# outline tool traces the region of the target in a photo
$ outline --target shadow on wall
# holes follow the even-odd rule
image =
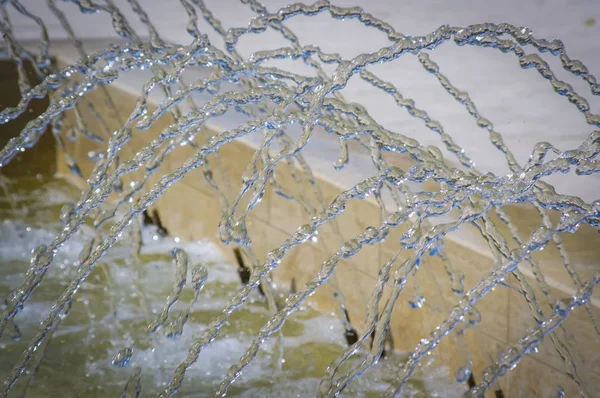
[[[46,131],[35,146],[19,155],[7,166],[2,168],[2,175],[7,177],[26,176],[31,177],[40,175],[44,177],[52,176],[56,170],[56,144],[55,139],[50,132]],[[17,69],[16,64],[9,60],[0,60],[0,109],[17,106],[21,97],[19,90]],[[18,136],[27,123],[37,117],[45,111],[50,103],[47,96],[43,98],[31,100],[27,110],[17,118],[2,126],[0,130],[0,148],[4,147],[11,138]],[[23,65],[27,73],[28,82],[32,87],[40,83],[40,79],[36,74],[30,61],[26,61]]]

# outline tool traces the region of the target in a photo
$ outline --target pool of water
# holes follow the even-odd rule
[[[48,345],[40,347],[44,354],[35,373],[23,374],[10,396],[78,396],[93,397],[120,396],[136,367],[141,371],[142,396],[156,395],[168,384],[177,365],[184,360],[189,348],[240,286],[240,280],[235,266],[227,263],[217,247],[208,241],[180,242],[177,238],[161,237],[152,226],[143,228],[144,243],[139,260],[134,259],[131,247],[125,243],[116,245],[103,258],[79,290],[69,314],[61,323]],[[258,356],[229,390],[229,396],[252,397],[315,397],[319,382],[327,366],[345,347],[343,324],[335,314],[323,314],[308,304],[290,317],[283,328],[281,339],[274,338],[265,344]],[[8,182],[0,197],[0,298],[5,299],[24,279],[33,248],[43,244],[48,244],[63,227],[57,219],[61,206],[77,197],[80,192],[65,181],[55,179],[44,181],[34,178]],[[256,292],[247,304],[232,314],[228,323],[213,343],[203,351],[199,361],[190,368],[178,396],[193,397],[213,396],[229,367],[237,362],[270,315],[266,301]],[[78,266],[77,258],[84,245],[96,232],[91,223],[60,249],[45,278],[0,340],[0,378],[5,379],[37,331],[38,326],[75,273]],[[166,336],[164,327],[150,334],[147,327],[164,307],[175,277],[175,268],[171,250],[181,248],[189,255],[191,265],[202,262],[208,269],[208,280],[198,299],[191,308],[190,315],[181,335],[174,338]],[[426,367],[402,390],[406,397],[460,396],[466,386],[452,383],[444,368]],[[344,393],[348,396],[379,396],[388,386],[403,359],[402,353],[394,353],[357,380]],[[167,324],[178,316],[195,296],[189,284],[183,290],[179,301],[171,308]],[[113,362],[118,352],[131,354],[131,359]]]

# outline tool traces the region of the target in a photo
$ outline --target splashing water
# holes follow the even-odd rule
[[[163,390],[172,377],[172,370],[185,356],[188,348],[210,324],[213,318],[237,290],[239,283],[234,267],[226,262],[217,246],[207,241],[176,243],[173,237],[159,237],[155,227],[143,228],[144,246],[140,249],[140,263],[131,262],[132,249],[128,243],[114,245],[79,290],[68,317],[53,334],[51,344],[44,346],[43,363],[36,371],[35,380],[29,382],[33,374],[24,373],[10,392],[28,396],[61,395],[67,388],[88,397],[118,396],[127,391],[135,397],[139,382],[145,395],[156,395]],[[267,342],[261,356],[256,358],[257,367],[249,369],[231,389],[230,396],[276,396],[293,397],[314,395],[321,375],[328,363],[345,350],[344,340],[339,339],[345,327],[336,314],[323,314],[308,304],[301,307],[282,329],[284,337],[281,358],[277,345]],[[0,294],[8,293],[21,282],[20,272],[26,267],[32,242],[43,242],[62,228],[55,220],[55,214],[66,201],[76,197],[77,192],[63,180],[51,180],[35,191],[23,186],[23,181],[10,186],[20,200],[26,203],[31,215],[26,219],[1,203],[0,210],[5,221],[0,226],[0,256],[7,268],[2,272],[9,277],[0,284]],[[204,352],[205,358],[189,370],[190,381],[182,385],[180,396],[210,395],[219,385],[223,374],[233,362],[243,354],[245,348],[271,315],[262,298],[254,293],[245,305],[233,314],[221,334]],[[78,270],[80,254],[96,232],[89,223],[57,253],[57,266],[49,269],[44,282],[14,320],[22,332],[22,338],[6,340],[0,350],[2,358],[16,358],[34,336],[38,325],[54,303],[54,289],[62,289]],[[419,373],[406,389],[410,396],[458,396],[463,389],[448,376],[444,369],[436,368],[429,374]],[[349,389],[350,394],[380,395],[392,380],[396,362],[406,360],[405,355],[398,354]],[[179,285],[178,278],[184,251],[191,268],[177,303],[170,307],[166,322],[153,333],[145,333],[162,316],[166,300]],[[2,362],[0,372],[4,375],[12,369],[12,363]],[[269,383],[274,374],[278,375],[274,384]],[[281,383],[285,383],[287,391],[281,392]],[[176,258],[171,252],[176,244]]]
[[[143,36],[133,30],[125,12],[109,0],[101,4],[86,0],[71,0],[84,13],[110,14],[115,32],[125,41],[88,55],[55,0],[46,1],[81,57],[77,63],[58,70],[50,61],[48,35],[43,21],[16,0],[3,1],[1,28],[7,49],[17,68],[21,102],[0,111],[0,123],[6,124],[25,112],[31,100],[49,96],[49,106],[0,151],[0,168],[8,165],[19,154],[35,146],[48,126],[72,173],[83,176],[80,166],[68,150],[64,140],[90,140],[103,145],[103,150],[88,155],[96,163],[79,198],[60,209],[61,227],[34,247],[26,274],[10,292],[0,319],[0,335],[17,332],[18,316],[34,306],[30,297],[45,286],[70,245],[78,241],[82,249],[59,287],[61,294],[51,307],[42,309],[45,316],[18,360],[12,362],[2,395],[26,388],[66,323],[91,276],[103,269],[105,287],[124,278],[109,276],[115,249],[127,243],[134,247],[130,258],[119,267],[133,275],[148,247],[160,247],[141,227],[141,216],[163,193],[198,168],[223,205],[218,233],[223,243],[242,246],[248,258],[257,259],[246,220],[270,188],[284,198],[304,202],[276,180],[275,166],[290,162],[316,189],[321,208],[305,208],[311,219],[269,252],[263,261],[253,260],[249,280],[215,310],[198,335],[185,334],[194,306],[206,301],[204,286],[211,283],[218,262],[192,260],[190,250],[170,247],[175,269],[172,286],[160,310],[134,331],[153,335],[163,328],[173,347],[185,347],[188,356],[174,364],[168,351],[162,352],[170,374],[159,396],[170,397],[184,387],[190,373],[211,358],[233,319],[248,308],[259,285],[263,288],[270,312],[262,315],[259,327],[234,354],[237,362],[214,377],[221,379],[214,387],[218,396],[234,391],[233,382],[252,372],[251,362],[261,362],[260,350],[288,343],[271,342],[303,307],[310,296],[332,279],[340,263],[353,258],[367,247],[380,245],[393,231],[403,230],[396,253],[379,264],[376,283],[367,302],[366,322],[359,333],[354,331],[340,291],[334,293],[343,314],[341,327],[355,336],[332,359],[312,391],[319,396],[336,396],[372,374],[386,347],[392,314],[398,303],[404,300],[418,312],[431,305],[424,291],[404,296],[407,281],[427,271],[425,255],[440,259],[452,290],[459,298],[455,305],[434,309],[444,313],[444,320],[421,340],[404,361],[387,362],[385,397],[406,394],[419,369],[439,344],[450,335],[462,346],[465,331],[483,320],[475,305],[496,289],[509,288],[524,297],[536,325],[515,344],[502,350],[466,394],[480,397],[548,338],[568,374],[583,396],[593,396],[595,390],[581,374],[564,322],[577,307],[583,306],[598,338],[600,328],[590,299],[600,275],[584,280],[570,261],[561,237],[584,227],[599,229],[600,200],[589,203],[575,196],[558,193],[544,178],[559,173],[591,174],[599,172],[600,132],[595,131],[575,147],[562,152],[546,141],[535,145],[526,164],[520,164],[491,122],[480,113],[470,95],[449,81],[431,55],[441,45],[487,47],[514,54],[521,68],[534,68],[554,90],[577,108],[589,126],[599,127],[600,121],[585,98],[557,76],[540,54],[526,52],[527,47],[558,58],[564,70],[587,84],[592,95],[600,95],[598,81],[580,61],[569,58],[561,41],[536,38],[529,29],[506,24],[482,24],[463,27],[441,26],[425,36],[406,36],[358,7],[344,8],[323,0],[310,5],[295,3],[272,13],[257,1],[243,0],[258,15],[244,28],[225,29],[201,0],[179,0],[189,17],[186,28],[192,40],[188,45],[168,43],[161,36],[137,0],[126,1],[147,31]],[[506,160],[511,173],[503,175],[480,172],[467,152],[430,115],[369,69],[375,64],[389,63],[412,56],[474,118]],[[354,19],[385,34],[389,45],[348,59],[302,43],[285,24],[288,19],[327,13],[335,19]],[[334,166],[339,170],[347,166],[353,144],[367,149],[377,172],[324,204],[304,154],[318,128],[339,140],[340,155]],[[440,137],[445,149],[456,157],[458,164],[444,158],[440,148],[422,146],[418,140],[384,128],[362,105],[346,101],[341,92],[353,76],[391,96],[398,105]],[[321,265],[320,270],[281,302],[272,288],[271,275],[293,248],[320,240],[319,227],[331,224],[341,243]],[[444,246],[445,238],[466,224],[473,224],[490,246],[497,266],[469,289],[464,287],[464,273],[454,267]],[[242,177],[240,192],[232,201],[212,176],[225,171],[218,151],[233,141],[262,134],[260,142]],[[577,291],[567,302],[555,298],[533,253],[554,244]],[[145,389],[144,368],[161,359],[158,354],[143,364],[129,334],[107,360],[124,367],[135,362],[120,390],[127,396],[137,396]],[[349,239],[343,238],[337,221],[351,202],[374,197],[384,221]],[[123,120],[106,87],[127,73],[144,70],[151,71],[130,114]],[[39,52],[30,51],[14,34],[7,9],[11,8],[40,26]],[[244,58],[237,43],[249,36],[270,30],[278,32],[290,45],[276,49],[257,51]],[[525,239],[503,206],[528,202],[540,215],[542,223]],[[169,115],[174,119],[128,160],[119,151]],[[212,134],[204,127],[212,120],[235,111],[244,115],[247,120],[238,127]],[[171,153],[183,145],[195,150],[180,166],[156,179],[154,175]],[[111,132],[88,97],[97,89],[104,96],[108,111],[121,127]],[[273,60],[301,60],[316,73],[303,75],[272,64]],[[197,25],[200,15],[224,41],[224,50],[214,45]],[[98,121],[103,134],[95,134],[80,115],[85,107]],[[184,81],[185,70],[204,70],[207,76],[190,84]],[[23,64],[29,60],[42,83],[30,85]],[[415,163],[411,168],[398,167],[390,158],[407,154]],[[462,382],[472,374],[468,357],[455,378]],[[545,317],[536,287],[551,307],[552,315]],[[150,95],[159,90],[164,97],[152,111]],[[521,270],[526,266],[532,270],[537,285],[532,286]],[[209,96],[200,106],[194,99],[198,92]],[[511,245],[500,230],[503,223],[510,233]],[[136,293],[141,308],[147,308],[142,293]],[[562,215],[555,223],[550,216],[554,210]],[[438,189],[412,189],[435,183]],[[74,126],[65,116],[74,113]],[[499,222],[492,219],[489,213],[496,212]],[[128,187],[122,181],[133,178]],[[453,220],[439,222],[446,215]]]

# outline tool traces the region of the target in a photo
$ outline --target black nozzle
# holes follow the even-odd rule
[[[248,283],[250,279],[251,274],[251,270],[247,267],[243,259],[241,252],[239,248],[236,248],[233,250],[238,264],[238,274],[243,285]],[[258,289],[262,296],[266,296],[261,285],[259,282]]]

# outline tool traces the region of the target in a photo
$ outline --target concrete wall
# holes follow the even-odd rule
[[[549,141],[562,151],[576,148],[596,127],[587,124],[584,117],[566,98],[555,93],[549,82],[532,69],[522,70],[514,53],[507,54],[491,48],[459,47],[451,42],[437,47],[430,56],[454,85],[470,94],[482,115],[492,121],[519,162],[526,162],[536,142]],[[375,0],[364,2],[357,0],[339,0],[331,3],[341,6],[361,6],[368,12],[390,24],[398,31],[411,36],[424,35],[443,25],[464,26],[486,22],[509,23],[530,28],[537,38],[562,40],[570,58],[582,60],[597,77],[600,71],[600,2],[593,0],[540,0],[532,1],[510,0],[411,1]],[[435,78],[426,72],[413,55],[409,54],[396,61],[370,66],[369,70],[397,86],[402,95],[415,101],[417,106],[428,111],[431,118],[440,121],[446,130],[474,161],[480,171],[501,175],[509,172],[504,156],[492,146],[487,131],[479,128],[463,107],[447,94]],[[354,20],[338,21],[324,13],[310,18],[299,16],[285,21],[286,25],[297,34],[301,45],[315,44],[324,51],[338,53],[347,60],[361,53],[375,51],[390,44],[385,35]],[[390,130],[418,138],[422,145],[437,145],[450,163],[455,158],[443,148],[440,137],[427,129],[424,124],[399,108],[392,98],[354,77],[342,91],[347,100],[361,103],[379,123]],[[179,44],[188,44],[192,39],[185,29],[189,17],[178,0],[168,7],[161,1],[142,1],[142,5],[164,39]],[[106,39],[114,42],[117,38],[108,12],[82,15],[74,3],[57,1],[57,6],[65,13],[80,39]],[[206,5],[223,24],[224,29],[245,27],[257,14],[240,1],[206,0]],[[577,195],[589,201],[597,200],[600,177],[596,175],[574,177],[555,175],[547,178],[559,191]],[[245,35],[239,43],[240,53],[245,57],[258,50],[273,49],[290,45],[276,31],[268,30],[260,35]],[[598,113],[600,97],[592,95],[588,86],[583,80],[563,70],[558,59],[547,54],[541,54],[556,74],[557,78],[569,84],[589,102],[593,113]],[[66,34],[45,3],[38,0],[21,0],[22,4],[45,21],[51,39],[55,42],[66,39]],[[16,36],[21,40],[39,41],[40,29],[32,19],[23,16],[9,7]],[[134,30],[142,37],[149,35],[126,0],[114,1]],[[290,71],[313,75],[314,71],[300,61],[292,62],[270,62]],[[199,29],[208,35],[214,45],[222,47],[224,42],[203,19],[199,18]],[[271,0],[263,2],[271,13],[288,4],[288,0]],[[239,116],[235,115],[219,121],[215,128],[225,129],[239,122]],[[326,134],[318,137],[323,146],[336,147],[329,140]],[[537,52],[530,45],[523,48],[528,54]],[[331,74],[333,66],[327,65],[325,69]]]

